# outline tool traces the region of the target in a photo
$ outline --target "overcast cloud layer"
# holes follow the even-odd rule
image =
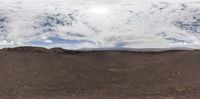
[[[98,1],[92,0],[0,0],[0,47],[31,46],[56,47],[61,47],[69,49],[92,48],[154,48],[177,47],[185,47],[200,48],[200,0],[96,0]],[[102,9],[104,12],[98,14]]]

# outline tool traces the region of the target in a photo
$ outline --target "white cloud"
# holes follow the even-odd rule
[[[31,42],[36,41],[44,41],[46,47],[62,47],[72,49],[96,47],[94,48],[103,47],[128,47],[132,48],[139,47],[158,47],[191,46],[199,46],[200,42],[200,22],[196,23],[198,18],[200,20],[200,0],[136,0],[132,1],[128,0],[62,0],[8,0],[0,0],[0,21],[0,26],[2,26],[0,33],[6,35],[0,35],[0,45],[12,46],[31,45]],[[54,44],[53,40],[48,38],[54,38],[54,37],[67,40],[82,41],[90,41],[88,42],[65,44]],[[195,16],[197,19],[194,19]]]

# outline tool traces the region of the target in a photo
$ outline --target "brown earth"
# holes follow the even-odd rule
[[[9,48],[0,50],[0,99],[200,99],[200,51],[196,50],[178,51],[146,52],[116,51],[71,51],[58,48],[50,49],[31,47],[21,47],[17,48]]]

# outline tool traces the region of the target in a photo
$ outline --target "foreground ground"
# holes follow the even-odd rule
[[[200,99],[200,51],[175,51],[153,52],[133,52],[111,51],[100,51],[80,52],[70,51],[59,49],[54,49],[48,50],[43,48],[21,47],[23,48],[5,49],[0,50],[0,99]]]

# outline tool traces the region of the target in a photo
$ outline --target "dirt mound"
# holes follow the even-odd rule
[[[50,97],[63,96],[89,96],[94,97],[98,96],[103,97],[200,97],[200,51],[175,51],[153,52],[132,52],[110,51],[93,51],[91,52],[71,51],[58,48],[51,49],[28,47],[22,47],[20,48],[0,49],[0,96],[21,96],[25,97],[34,96],[46,96]],[[90,98],[93,99],[105,99],[103,98]],[[167,99],[173,99],[175,98],[165,98]],[[70,53],[77,53],[75,54],[68,54]],[[81,99],[80,97],[75,99]],[[164,98],[158,98],[161,99],[166,99]],[[112,99],[116,98],[108,98]]]

